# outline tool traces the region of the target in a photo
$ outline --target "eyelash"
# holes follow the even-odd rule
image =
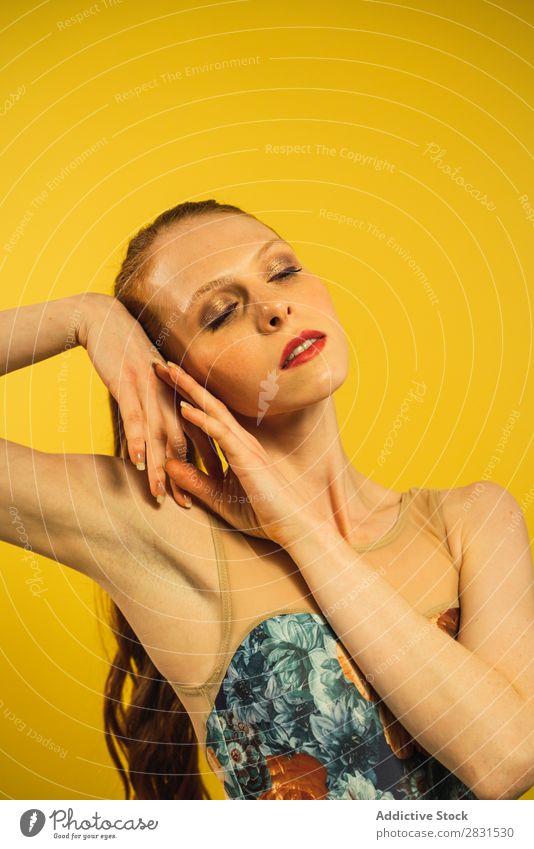
[[[237,302],[235,302],[228,307],[222,314],[206,326],[208,330],[214,331],[222,324],[223,324],[235,309]],[[280,272],[272,278],[269,279],[273,280],[284,279],[288,277],[293,276],[302,271],[302,267],[290,267]]]

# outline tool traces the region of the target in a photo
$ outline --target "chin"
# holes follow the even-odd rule
[[[346,374],[333,374],[329,371],[318,376],[314,375],[313,380],[307,380],[300,382],[296,381],[287,392],[282,392],[272,401],[266,416],[294,412],[321,402],[333,396],[336,391],[345,382]]]
[[[348,372],[348,364],[346,352],[340,352],[333,367],[326,357],[319,356],[315,359],[294,367],[290,370],[279,372],[275,369],[260,378],[256,375],[251,383],[251,375],[240,381],[238,372],[230,382],[225,375],[225,403],[234,414],[255,420],[296,411],[324,400],[334,394],[347,378]],[[215,392],[216,396],[222,399],[222,394]]]

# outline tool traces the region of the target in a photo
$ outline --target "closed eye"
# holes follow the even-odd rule
[[[302,267],[298,268],[294,267],[284,269],[284,270],[270,279],[272,280],[283,279],[289,276],[291,276],[301,271]]]
[[[211,330],[215,330],[228,319],[238,305],[238,301],[227,307],[220,316],[219,316],[205,326]],[[302,267],[291,267],[285,269],[272,277],[270,280],[274,280],[285,279],[302,271]]]
[[[227,307],[223,313],[214,320],[208,323],[206,327],[211,330],[215,330],[225,321],[238,305],[238,302],[235,302]]]

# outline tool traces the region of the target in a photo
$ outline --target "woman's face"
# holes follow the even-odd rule
[[[299,257],[287,242],[279,239],[266,225],[246,215],[220,213],[205,215],[176,225],[159,235],[154,243],[148,294],[161,319],[160,339],[171,360],[178,363],[231,410],[244,416],[257,418],[298,409],[328,397],[345,381],[348,368],[348,346],[327,288],[318,276],[302,265]],[[313,357],[289,368],[281,368],[280,361],[286,344],[307,329],[326,335],[326,343]]]

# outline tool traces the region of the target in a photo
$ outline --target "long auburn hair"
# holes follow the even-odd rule
[[[199,749],[191,720],[175,691],[155,666],[120,609],[107,594],[109,623],[116,639],[116,650],[105,682],[103,711],[106,745],[123,782],[126,799],[211,799],[197,770]],[[160,319],[143,294],[143,285],[150,262],[150,250],[158,233],[175,223],[213,212],[239,214],[255,217],[236,206],[210,199],[196,202],[185,202],[163,212],[149,225],[141,229],[131,240],[114,285],[114,295],[141,325],[147,335],[165,356],[165,335],[161,341]],[[114,456],[128,458],[127,446],[122,419],[117,401],[109,393],[114,439]],[[200,461],[192,441],[185,434],[187,446],[187,461],[198,465]]]

